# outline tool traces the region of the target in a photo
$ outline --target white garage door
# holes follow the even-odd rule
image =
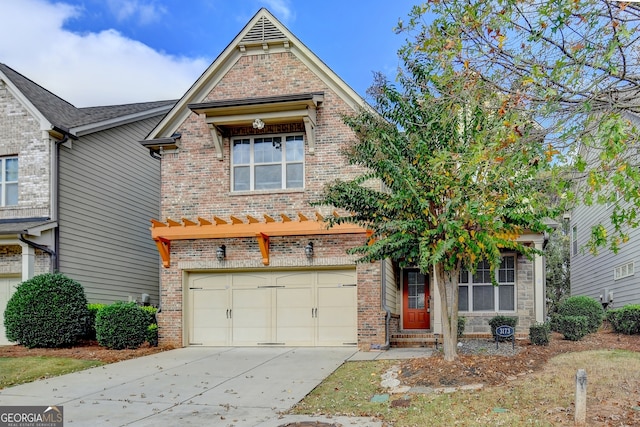
[[[4,311],[7,303],[9,299],[15,290],[15,286],[20,282],[20,278],[16,277],[0,277],[0,345],[5,345],[14,344],[7,340],[5,333],[4,320]]]
[[[357,293],[355,270],[308,271],[225,273],[192,273],[188,276],[185,306],[186,331],[189,345],[220,346],[244,346],[267,345],[302,346],[332,346],[353,345],[357,344]]]

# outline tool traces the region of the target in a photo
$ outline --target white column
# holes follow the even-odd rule
[[[534,259],[534,292],[535,314],[536,322],[541,323],[545,321],[545,308],[546,300],[545,289],[544,258],[540,255],[536,255]],[[543,241],[539,240],[535,240],[535,249],[542,251],[543,249]]]
[[[432,270],[432,279],[433,285],[431,299],[431,305],[432,317],[433,321],[432,332],[435,333],[441,334],[443,333],[441,313],[442,309],[440,305],[440,298],[437,281],[437,277],[435,273],[435,265]]]
[[[35,249],[29,245],[24,243],[19,243],[22,248],[22,282],[35,276]]]

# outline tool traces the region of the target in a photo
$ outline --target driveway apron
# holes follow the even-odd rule
[[[63,406],[65,425],[92,426],[149,426],[190,425],[241,426],[278,425],[278,413],[292,407],[339,366],[358,351],[354,348],[284,348],[280,347],[236,348],[188,347],[155,354],[0,390],[0,406],[29,405]]]

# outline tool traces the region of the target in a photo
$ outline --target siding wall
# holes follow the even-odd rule
[[[149,152],[137,142],[144,138],[161,117],[157,117],[81,137],[79,141],[73,141],[72,148],[60,147],[60,270],[81,283],[84,287],[89,301],[107,303],[131,299],[140,300],[142,292],[149,294],[153,305],[158,304],[159,270],[158,252],[149,232],[150,218],[157,218],[159,214],[159,190],[160,162],[150,157]]]
[[[589,238],[591,226],[600,223],[607,226],[607,231],[611,236],[612,228],[608,219],[611,214],[611,209],[604,205],[588,206],[579,206],[572,211],[570,232],[577,226],[578,248],[578,254],[571,256],[571,295],[585,295],[598,299],[604,288],[614,292],[614,299],[612,307],[621,307],[628,304],[640,304],[640,229],[632,229],[629,233],[630,239],[627,243],[622,245],[620,250],[616,255],[607,249],[602,249],[599,254],[595,256],[581,249],[585,245]],[[634,261],[635,275],[614,281],[614,267]]]

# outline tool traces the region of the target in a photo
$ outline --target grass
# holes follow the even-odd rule
[[[82,360],[66,358],[42,357],[20,357],[18,358],[0,358],[0,389],[15,385],[26,383],[39,379],[52,377],[103,365],[103,362],[91,360]]]
[[[622,419],[630,414],[640,422],[640,410],[637,398],[640,388],[640,352],[598,350],[560,355],[550,360],[544,371],[532,374],[496,387],[486,387],[478,391],[460,391],[449,394],[413,394],[393,396],[386,402],[377,403],[371,402],[371,396],[385,392],[380,385],[380,376],[394,363],[387,361],[363,362],[348,362],[342,366],[292,410],[298,414],[313,414],[369,416],[376,416],[397,427],[430,425],[465,426],[544,426],[573,425],[573,402],[575,391],[575,377],[577,369],[587,369],[587,418],[592,419],[600,414],[608,419]],[[395,407],[390,403],[397,399],[410,399],[408,407]]]

